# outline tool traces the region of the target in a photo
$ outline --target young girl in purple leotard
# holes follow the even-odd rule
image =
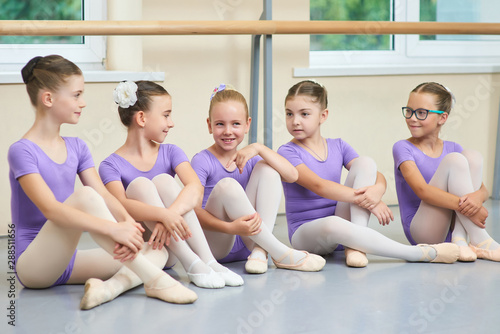
[[[212,94],[207,122],[209,131],[213,136],[214,144],[194,156],[192,160],[192,165],[205,189],[202,205],[197,207],[196,211],[210,246],[216,258],[223,262],[246,260],[245,268],[248,273],[261,274],[268,270],[268,252],[278,268],[306,271],[317,271],[322,269],[326,261],[319,256],[290,248],[279,241],[272,233],[276,218],[282,191],[280,180],[291,182],[296,180],[297,172],[293,166],[275,152],[261,144],[255,143],[238,150],[239,145],[248,131],[251,122],[245,98],[238,91],[221,84]]]
[[[83,141],[75,137],[62,137],[59,132],[62,124],[78,124],[85,102],[83,98],[84,79],[81,71],[76,65],[60,56],[53,55],[44,57],[36,57],[29,61],[21,72],[32,104],[36,110],[35,122],[23,138],[11,145],[8,155],[10,171],[12,218],[16,233],[16,269],[19,280],[26,288],[45,288],[62,284],[82,284],[92,277],[107,279],[118,271],[129,271],[145,284],[146,295],[175,303],[190,303],[196,301],[197,295],[173,279],[161,270],[167,259],[166,252],[143,245],[142,227],[134,221],[121,204],[106,190],[96,171],[88,148]],[[76,250],[82,231],[87,231],[102,248],[87,250]],[[81,304],[81,308],[88,308],[89,295],[85,295]],[[77,174],[84,187],[74,189]],[[111,291],[100,291],[105,294]]]
[[[171,144],[161,144],[174,124],[172,120],[172,98],[162,86],[150,81],[121,82],[115,90],[115,102],[120,104],[118,109],[122,123],[127,127],[127,138],[124,144],[100,164],[99,172],[104,183],[108,189],[124,206],[136,221],[142,221],[152,233],[149,239],[154,248],[166,245],[169,252],[176,257],[184,268],[190,281],[199,287],[208,288],[221,288],[226,285],[237,286],[244,284],[242,277],[216,262],[211,252],[193,208],[202,200],[202,187],[185,154],[178,146]],[[184,186],[181,188],[175,179],[176,174]],[[169,261],[168,266],[172,266],[176,261]]]
[[[402,222],[407,239],[413,244],[420,242],[434,243],[450,240],[460,246],[460,261],[473,261],[478,258],[500,261],[500,245],[490,237],[484,228],[488,213],[483,204],[490,195],[482,182],[482,157],[478,152],[464,149],[458,144],[440,139],[439,133],[449,117],[455,99],[450,90],[438,83],[431,82],[418,85],[410,94],[407,105],[402,110],[412,137],[396,142],[393,148],[396,184]],[[468,237],[470,243],[468,247],[467,241]]]
[[[289,89],[285,102],[287,129],[294,139],[279,148],[278,152],[295,166],[300,174],[296,183],[283,183],[286,202],[286,213],[289,230],[289,235],[292,246],[319,254],[328,254],[335,250],[340,243],[346,247],[346,264],[355,267],[364,267],[368,263],[365,253],[416,261],[452,263],[457,260],[459,250],[457,246],[451,243],[411,246],[398,243],[367,227],[370,214],[374,214],[381,224],[387,224],[393,219],[391,210],[381,201],[386,185],[384,177],[378,172],[374,161],[366,157],[359,157],[352,147],[340,138],[333,139],[325,138],[321,135],[321,125],[328,119],[327,92],[323,86],[313,81],[306,80],[298,83]],[[344,167],[349,171],[345,183],[340,185],[341,172]]]

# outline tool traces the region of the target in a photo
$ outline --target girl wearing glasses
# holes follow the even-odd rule
[[[298,83],[290,88],[285,99],[286,119],[287,128],[293,139],[279,148],[278,152],[295,166],[299,174],[298,179],[295,183],[283,183],[286,205],[286,213],[290,240],[293,247],[318,254],[330,254],[340,243],[346,247],[346,262],[349,267],[365,267],[368,261],[364,253],[415,261],[451,263],[457,260],[459,253],[458,246],[451,243],[412,246],[401,244],[388,238],[367,226],[372,212],[383,226],[393,220],[392,212],[381,200],[386,188],[385,178],[377,170],[375,162],[367,157],[360,157],[352,147],[341,139],[324,138],[321,134],[321,125],[328,119],[327,92],[323,86],[313,81],[307,80]],[[345,184],[340,183],[342,168],[349,170]]]
[[[430,82],[421,84],[411,91],[407,106],[402,108],[411,137],[397,142],[393,148],[395,167],[396,186],[403,226],[407,238],[412,244],[451,241],[460,247],[459,261],[473,261],[478,258],[500,261],[500,245],[492,239],[484,228],[488,213],[482,204],[490,196],[482,181],[482,158],[478,152],[463,149],[458,143],[440,140],[439,135],[442,126],[446,123],[455,100],[450,90],[438,83]]]

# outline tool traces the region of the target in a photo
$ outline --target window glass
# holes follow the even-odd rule
[[[420,21],[443,22],[500,22],[500,17],[498,14],[500,10],[500,1],[496,0],[420,0]],[[462,41],[489,40],[500,40],[499,36],[493,35],[421,35],[420,40]]]
[[[25,35],[17,36],[0,36],[0,71],[9,72],[18,72],[32,57],[53,54],[58,54],[74,62],[84,70],[103,70],[106,53],[106,36],[37,36],[29,35],[31,31],[36,31],[39,27],[43,27],[44,23],[53,20],[82,20],[97,21],[106,19],[106,0],[0,0],[0,20],[26,20]]]
[[[310,20],[317,20],[348,21],[392,21],[392,6],[393,8],[392,0],[310,0]],[[311,35],[310,42],[310,51],[326,51],[330,50],[334,51],[357,50],[393,50],[392,36],[388,35]]]
[[[82,0],[27,0],[23,1],[13,0],[0,0],[0,20],[83,20],[83,7]],[[83,36],[0,36],[0,44],[84,44]]]

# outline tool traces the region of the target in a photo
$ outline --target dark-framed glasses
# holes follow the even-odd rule
[[[422,108],[418,108],[414,110],[412,108],[408,107],[402,107],[402,111],[403,115],[406,119],[410,119],[414,113],[415,117],[419,120],[424,120],[428,117],[429,112],[439,114],[443,114],[444,112],[445,111],[431,110]]]

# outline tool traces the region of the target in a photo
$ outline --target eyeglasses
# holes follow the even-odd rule
[[[402,111],[403,115],[406,119],[410,119],[414,113],[415,117],[419,120],[424,120],[428,117],[429,112],[438,114],[442,114],[445,112],[443,111],[432,110],[421,108],[419,108],[414,110],[408,107],[402,107]]]

